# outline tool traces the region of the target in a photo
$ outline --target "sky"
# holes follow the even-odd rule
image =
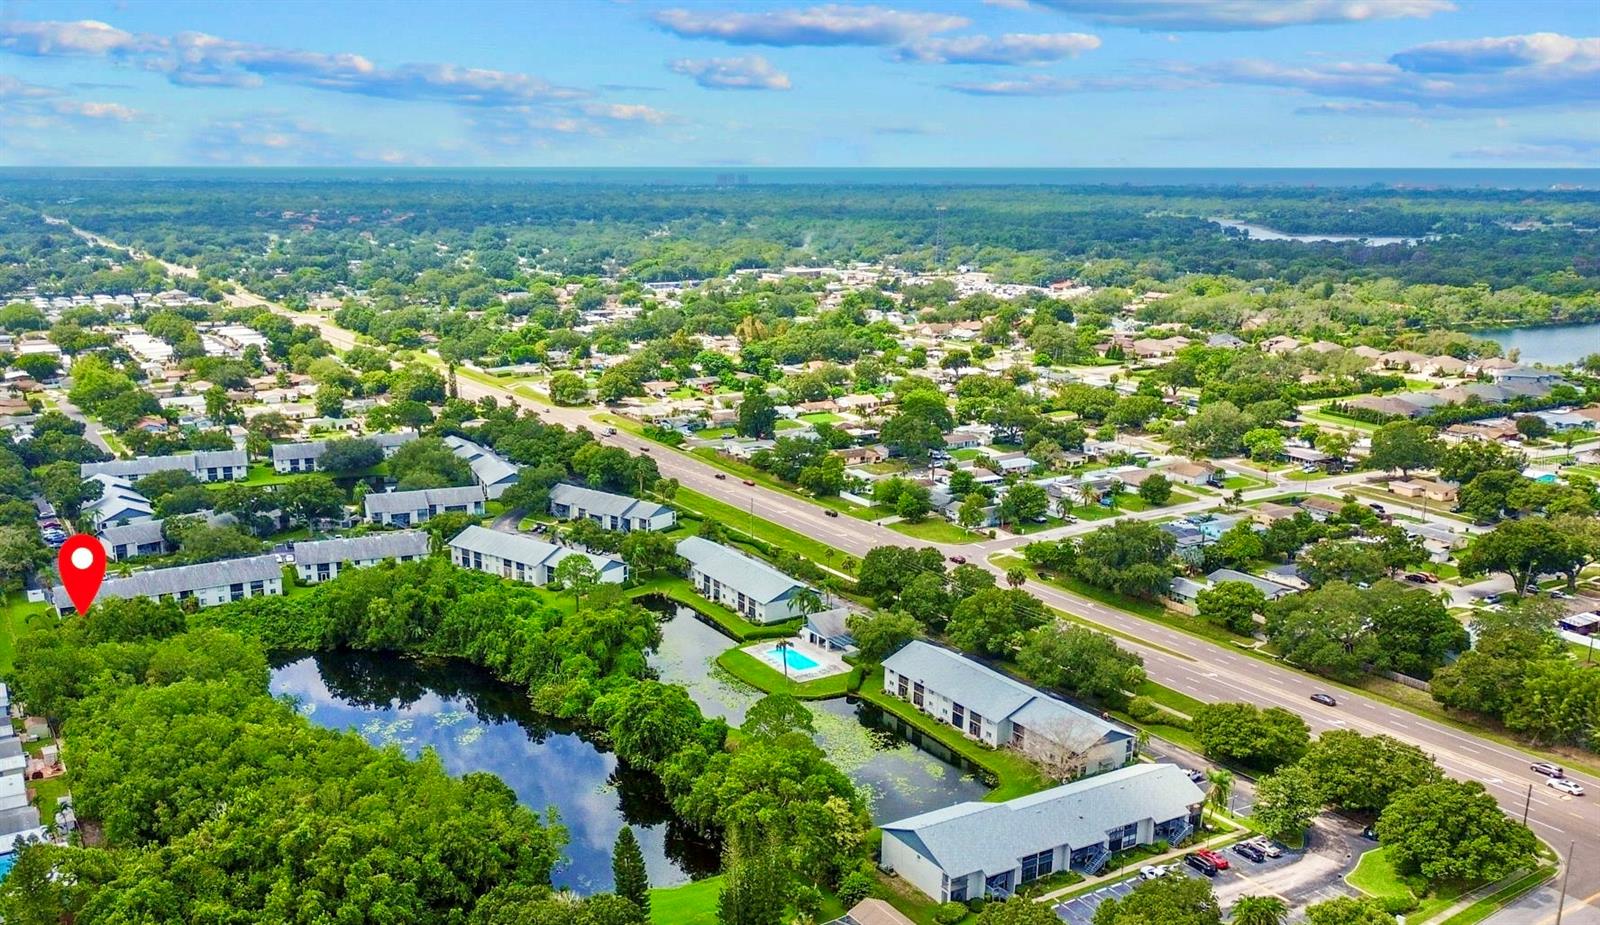
[[[0,1],[0,165],[240,166],[1129,167],[1600,167],[1600,0],[1000,0],[795,4],[776,0],[349,2]]]

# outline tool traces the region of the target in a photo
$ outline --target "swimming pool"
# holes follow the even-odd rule
[[[789,670],[800,672],[812,670],[818,667],[820,663],[794,648],[779,649],[775,647],[764,653],[767,660],[776,665],[786,665]]]

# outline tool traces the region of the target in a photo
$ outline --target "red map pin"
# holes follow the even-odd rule
[[[107,566],[104,546],[98,538],[85,534],[75,534],[67,539],[60,549],[58,556],[58,574],[78,614],[85,614],[94,601],[101,587]]]

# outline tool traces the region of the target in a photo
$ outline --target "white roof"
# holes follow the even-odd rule
[[[692,536],[679,541],[676,550],[677,554],[690,562],[695,568],[724,585],[733,588],[759,603],[766,604],[781,599],[806,586],[797,580],[765,563],[737,551],[700,537]]]

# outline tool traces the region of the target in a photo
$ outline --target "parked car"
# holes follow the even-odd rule
[[[958,565],[967,563],[966,557],[959,555],[953,555],[949,557],[949,561]]]
[[[1251,840],[1250,843],[1257,847],[1266,856],[1270,858],[1277,858],[1282,856],[1282,848],[1275,842],[1268,838],[1263,836]]]
[[[1233,847],[1234,853],[1251,861],[1257,863],[1265,862],[1266,854],[1259,846],[1247,841],[1238,844]]]
[[[1140,868],[1139,874],[1140,880],[1152,880],[1162,876],[1167,872],[1163,867],[1156,865],[1147,865]]]
[[[1225,856],[1218,852],[1207,849],[1199,849],[1194,853],[1209,861],[1213,864],[1220,870],[1228,870],[1230,866],[1229,862]]]
[[[1541,761],[1533,764],[1530,767],[1533,771],[1551,778],[1559,779],[1564,777],[1564,772],[1563,768],[1552,763]]]
[[[1563,778],[1553,778],[1547,781],[1547,786],[1560,792],[1572,796],[1583,796],[1585,792],[1583,787],[1575,781]]]
[[[1384,513],[1385,509],[1383,505],[1376,503],[1368,503],[1368,507],[1375,512],[1380,513]]]
[[[1378,835],[1374,826],[1368,825],[1361,832],[1362,837],[1368,840],[1375,842],[1379,840]]]
[[[1206,781],[1206,777],[1203,771],[1193,769],[1185,769],[1185,773],[1192,782],[1196,784],[1201,784]]]
[[[1337,701],[1333,696],[1326,693],[1318,692],[1309,696],[1311,700],[1320,704],[1331,707],[1337,707]]]
[[[1191,868],[1208,877],[1215,877],[1220,868],[1211,861],[1197,853],[1185,855],[1184,861]]]

